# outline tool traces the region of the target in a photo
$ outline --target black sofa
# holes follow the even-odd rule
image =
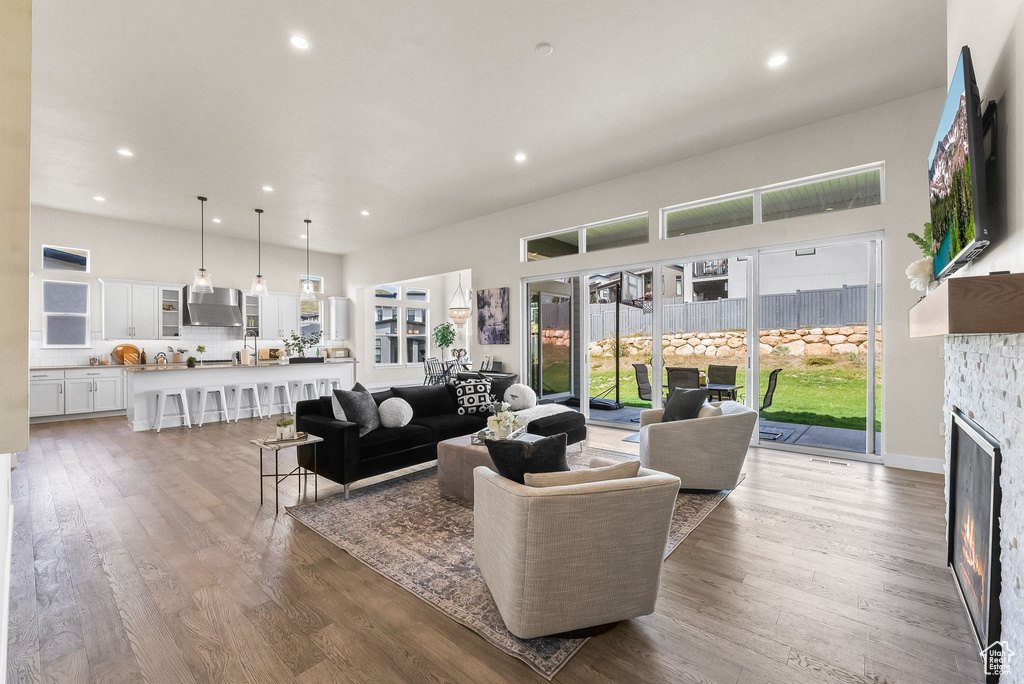
[[[398,387],[371,394],[378,406],[388,398],[398,397],[407,401],[413,409],[413,418],[408,425],[398,428],[379,428],[360,437],[357,424],[334,419],[331,397],[300,401],[296,410],[297,429],[323,438],[324,442],[317,445],[316,473],[345,486],[345,494],[348,495],[348,485],[359,480],[436,459],[438,442],[477,431],[485,427],[487,414],[458,415],[453,385]],[[573,411],[533,420],[527,425],[527,432],[543,436],[566,432],[569,445],[585,440],[587,432],[583,414]],[[314,470],[312,446],[299,448],[298,462],[302,467]]]

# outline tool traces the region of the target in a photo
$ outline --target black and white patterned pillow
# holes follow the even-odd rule
[[[455,383],[456,395],[458,406],[458,414],[463,415],[487,412],[492,402],[490,394],[490,379],[485,378],[481,379],[472,379],[460,380]]]

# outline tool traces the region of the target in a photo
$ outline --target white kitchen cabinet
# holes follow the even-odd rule
[[[159,339],[180,339],[182,330],[182,303],[183,291],[181,287],[173,285],[169,286],[160,286],[159,291]]]
[[[342,297],[330,297],[328,299],[330,310],[330,339],[337,341],[344,341],[349,339],[349,323],[350,299]]]
[[[298,332],[300,328],[299,313],[299,297],[296,295],[280,295],[279,312],[279,319],[282,338],[290,337],[293,332]]]
[[[124,386],[124,380],[119,377],[102,377],[94,379],[93,398],[93,410],[99,412],[125,409]]]
[[[299,299],[298,295],[270,294],[262,298],[260,322],[261,338],[268,339],[284,339],[299,330]]]
[[[160,315],[160,286],[150,283],[121,281],[102,281],[102,319],[103,337],[108,340],[131,339],[158,339],[160,335],[159,325]]]
[[[90,378],[75,378],[73,379],[66,379],[64,383],[64,415],[93,412],[93,387],[94,381]]]
[[[30,382],[29,403],[29,417],[36,417],[58,415],[64,415],[64,379],[33,380]]]

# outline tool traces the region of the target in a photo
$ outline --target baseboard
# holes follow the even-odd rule
[[[888,467],[940,474],[944,472],[944,460],[934,458],[886,453],[883,456],[883,464]]]

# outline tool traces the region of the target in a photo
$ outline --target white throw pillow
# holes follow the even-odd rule
[[[335,419],[341,421],[347,421],[346,415],[336,395],[332,391],[331,395],[331,399],[334,416]]]
[[[411,420],[413,416],[413,410],[410,404],[404,399],[393,397],[386,400],[379,405],[378,410],[382,426],[386,428],[393,428],[402,427],[408,424]]]
[[[721,406],[713,406],[706,402],[699,411],[697,418],[705,418],[724,415]]]
[[[517,383],[512,385],[506,390],[503,398],[510,406],[510,410],[517,411],[535,407],[537,404],[537,396],[533,389],[524,384]]]

